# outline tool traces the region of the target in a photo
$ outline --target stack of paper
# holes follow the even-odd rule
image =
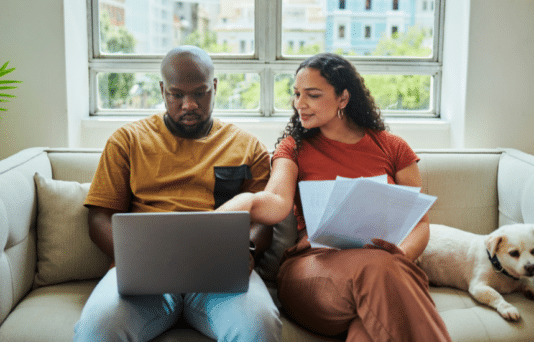
[[[303,181],[299,182],[300,195],[309,239],[313,247],[330,247],[342,249],[351,248],[359,248],[366,244],[372,244],[371,239],[378,238],[399,245],[412,230],[430,208],[437,198],[433,196],[420,193],[420,189],[406,186],[388,184],[386,175],[376,177],[351,179],[339,177],[334,181]]]

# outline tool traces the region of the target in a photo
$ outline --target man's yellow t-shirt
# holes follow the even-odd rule
[[[215,119],[209,134],[202,139],[187,139],[174,136],[166,127],[163,120],[164,112],[126,125],[117,130],[108,140],[84,204],[131,212],[162,211],[208,211],[214,209],[238,193],[247,191],[256,192],[264,189],[270,173],[270,158],[266,148],[257,138],[233,125]]]

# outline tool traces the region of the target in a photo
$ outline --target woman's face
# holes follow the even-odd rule
[[[348,101],[348,92],[346,89],[341,96],[337,96],[333,86],[321,75],[319,70],[312,68],[303,68],[297,73],[294,88],[294,105],[298,112],[303,127],[307,129],[316,128],[321,128],[327,125],[341,121],[337,115],[339,109],[343,109]]]

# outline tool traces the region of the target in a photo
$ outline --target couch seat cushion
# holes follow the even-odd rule
[[[455,289],[444,287],[431,287],[430,292],[438,310],[446,325],[450,335],[453,341],[466,342],[472,341],[483,342],[481,341],[504,342],[533,341],[534,331],[534,326],[529,323],[534,322],[534,301],[526,300],[522,293],[516,293],[504,295],[504,298],[513,305],[517,307],[523,318],[517,322],[510,322],[503,319],[496,311],[489,307],[478,303],[467,292]]]
[[[72,342],[74,333],[73,327],[79,318],[83,307],[92,290],[96,285],[96,281],[85,281],[73,283],[66,283],[38,288],[29,293],[15,308],[0,327],[0,341],[7,342],[41,342],[45,341]]]

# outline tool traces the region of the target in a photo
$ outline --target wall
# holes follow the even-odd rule
[[[476,28],[469,31],[469,45],[466,88],[465,147],[514,147],[534,154],[534,1],[530,0],[471,0],[470,26]]]
[[[444,56],[442,113],[443,119],[422,122],[411,120],[388,120],[393,132],[402,136],[415,148],[477,148],[512,147],[534,154],[534,62],[534,19],[534,0],[446,0],[446,32]],[[4,104],[8,111],[0,113],[0,159],[32,146],[66,147],[102,147],[106,139],[123,121],[88,119],[86,41],[85,0],[33,0],[30,7],[26,1],[3,0],[0,15],[0,62],[10,60],[10,65],[18,68],[11,76],[24,82],[13,92],[18,97]],[[284,121],[274,119],[265,121],[254,119],[235,121],[239,125],[257,135],[270,148],[285,125]]]
[[[65,58],[65,37],[62,0],[38,0],[30,2],[14,0],[2,0],[0,15],[0,62],[10,61],[9,66],[18,68],[8,77],[23,81],[16,90],[9,91],[18,97],[7,103],[2,103],[9,111],[0,113],[0,159],[25,148],[35,146],[68,146],[68,122],[66,100],[67,96]]]

